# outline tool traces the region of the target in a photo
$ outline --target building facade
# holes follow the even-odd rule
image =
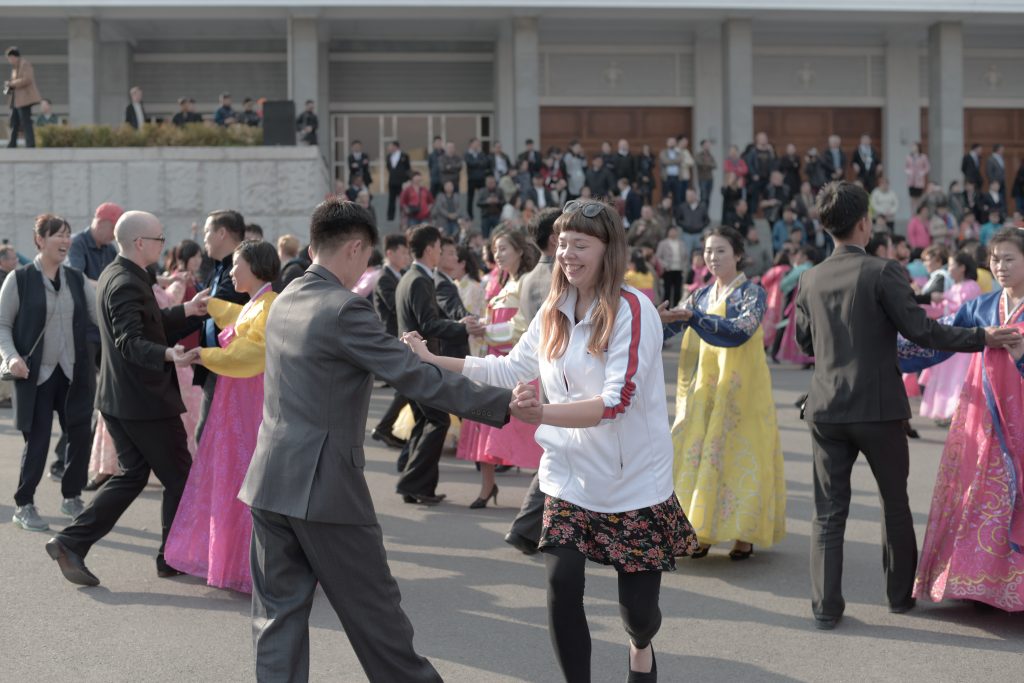
[[[873,135],[894,190],[906,197],[903,161],[912,143],[921,139],[931,158],[933,179],[945,185],[958,176],[966,144],[1006,144],[1006,171],[1011,180],[1024,156],[1024,51],[1018,38],[1024,25],[1024,3],[1014,0],[864,2],[859,11],[821,9],[822,3],[685,0],[501,2],[325,0],[301,3],[221,0],[149,3],[97,2],[87,7],[74,0],[0,1],[0,43],[17,46],[35,66],[41,91],[72,124],[122,122],[130,86],[142,86],[148,114],[169,119],[180,96],[195,97],[200,112],[212,114],[220,91],[231,91],[237,105],[243,97],[316,101],[321,123],[320,148],[339,178],[351,141],[359,139],[374,161],[374,183],[378,191],[387,183],[381,165],[386,143],[399,139],[416,166],[425,167],[432,137],[439,135],[463,148],[470,137],[501,143],[510,155],[532,138],[541,148],[579,138],[591,154],[603,140],[630,139],[636,152],[644,142],[660,149],[667,136],[687,134],[693,142],[708,138],[719,161],[730,143],[745,147],[758,129],[766,131],[778,148],[792,141],[802,152],[836,132],[851,151],[861,133]]]

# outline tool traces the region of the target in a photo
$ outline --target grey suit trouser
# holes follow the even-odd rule
[[[542,530],[543,513],[546,496],[540,489],[539,475],[535,474],[529,487],[518,514],[510,526],[509,532],[517,534],[534,543],[539,543]]]
[[[844,424],[811,423],[815,513],[812,527],[810,561],[813,612],[816,617],[840,617],[846,605],[842,595],[843,543],[851,496],[851,473],[859,453],[863,452],[878,485],[882,511],[883,568],[886,580],[886,593],[890,606],[901,607],[910,603],[917,561],[917,545],[907,490],[909,467],[909,452],[903,420]]]
[[[401,594],[388,566],[379,525],[347,525],[312,522],[252,508],[253,528],[250,555],[253,584],[253,636],[257,681],[266,683],[305,682],[309,677],[309,617],[318,581],[338,616],[369,681],[384,683],[435,683],[443,681],[431,664],[413,650],[413,627],[400,606]]]

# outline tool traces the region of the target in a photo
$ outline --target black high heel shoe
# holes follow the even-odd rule
[[[493,500],[496,507],[497,503],[498,485],[495,483],[490,493],[484,497],[475,499],[469,506],[470,509],[477,509],[484,508],[488,505],[488,500],[494,499]]]
[[[741,561],[750,558],[754,552],[754,545],[749,543],[750,547],[748,550],[741,550],[734,548],[728,554],[729,558],[734,561]]]
[[[701,559],[707,556],[712,546],[710,544],[708,545],[699,547],[698,550],[690,554],[690,559]]]
[[[653,649],[653,645],[650,645],[652,657],[652,666],[650,672],[637,672],[632,670],[630,665],[626,683],[657,683],[658,678],[657,673],[656,657]]]

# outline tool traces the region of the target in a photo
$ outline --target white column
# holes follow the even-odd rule
[[[741,149],[753,139],[753,96],[752,75],[753,63],[752,28],[750,20],[734,19],[724,23],[723,56],[724,79],[725,83],[723,102],[724,122],[724,147],[734,144]]]
[[[505,153],[514,159],[522,145],[522,140],[517,140],[515,124],[515,61],[513,49],[513,31],[511,20],[500,20],[498,28],[498,35],[495,45],[494,72],[495,134],[494,138],[502,143]]]
[[[920,141],[920,97],[918,65],[918,51],[913,41],[908,41],[905,35],[898,36],[893,32],[888,38],[885,53],[886,92],[883,113],[883,137],[881,150],[883,171],[901,204],[895,219],[901,225],[911,217],[911,208],[906,175],[904,171],[904,161],[913,143]]]
[[[539,86],[540,79],[538,21],[532,17],[522,17],[513,19],[513,54],[515,69],[514,87],[515,91],[515,139],[512,146],[506,145],[506,149],[518,150],[523,147],[526,139],[534,139],[537,149],[543,149],[540,133],[540,119]]]
[[[962,25],[955,22],[943,22],[932,25],[929,29],[929,103],[928,114],[930,178],[945,187],[953,180],[961,177],[960,167],[964,146],[963,78],[964,74]]]
[[[722,164],[725,157],[723,134],[723,68],[722,25],[717,23],[696,27],[694,51],[694,92],[693,125],[691,148],[696,153],[703,138],[711,141],[712,153],[718,164],[714,174],[714,184],[709,205],[709,214],[713,217],[712,222],[717,222],[721,213]]]
[[[97,63],[99,58],[98,41],[98,28],[96,22],[90,17],[71,17],[68,21],[68,67],[69,89],[69,120],[74,125],[93,124],[97,122],[98,103],[97,98]],[[125,98],[127,103],[127,92]]]
[[[119,125],[124,121],[125,109],[130,101],[129,90],[135,84],[131,82],[133,55],[132,45],[124,40],[114,42],[103,42],[99,44],[98,72],[100,76],[97,87],[98,107],[98,121],[103,124]]]

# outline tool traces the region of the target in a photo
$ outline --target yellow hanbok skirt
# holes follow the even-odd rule
[[[764,547],[772,546],[784,537],[786,496],[783,459],[769,372],[764,353],[763,332],[760,327],[743,345],[731,348],[719,347],[706,343],[690,328],[685,332],[680,353],[675,424],[672,429],[674,449],[674,483],[676,494],[701,543],[712,544],[730,540],[738,540]],[[726,303],[725,298],[707,313],[725,317]]]

